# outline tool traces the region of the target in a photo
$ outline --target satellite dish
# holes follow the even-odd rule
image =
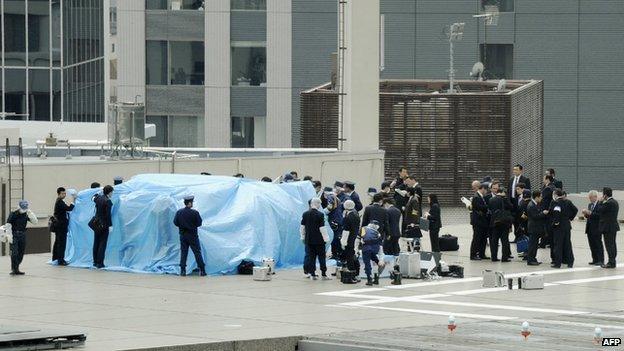
[[[483,79],[483,73],[485,69],[485,68],[483,64],[484,63],[478,62],[474,64],[470,73],[470,77],[474,78],[478,81],[482,81]]]
[[[497,92],[501,92],[505,90],[506,90],[506,81],[505,79],[501,79],[498,84],[497,88]]]

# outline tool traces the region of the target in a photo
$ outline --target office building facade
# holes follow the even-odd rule
[[[145,97],[148,120],[160,126],[158,145],[222,147],[298,147],[300,140],[300,92],[330,81],[332,66],[331,55],[337,48],[337,0],[149,0],[121,2],[117,13],[120,37],[118,94],[120,99],[133,100],[138,95]],[[465,22],[463,39],[455,44],[455,66],[457,79],[467,79],[475,61],[484,61],[488,79],[544,80],[544,166],[556,169],[570,192],[603,186],[624,187],[624,138],[620,113],[624,108],[619,97],[624,79],[624,54],[617,29],[622,25],[624,2],[615,0],[567,0],[563,1],[507,0],[381,0],[383,27],[383,68],[380,79],[439,79],[448,77],[449,51],[444,28],[455,22]],[[472,16],[494,11],[498,12],[497,21],[490,25]]]
[[[1,88],[0,94],[2,118],[14,120],[92,122],[104,122],[105,88],[105,46],[104,29],[107,25],[104,19],[104,11],[107,1],[95,0],[0,0],[1,16],[1,68],[0,72]]]

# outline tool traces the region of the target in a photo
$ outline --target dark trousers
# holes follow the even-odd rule
[[[558,265],[564,264],[573,265],[574,259],[571,242],[571,234],[570,230],[566,230],[562,228],[553,228],[553,264]]]
[[[430,227],[429,234],[429,235],[431,243],[431,252],[440,252],[439,239],[439,233],[440,229],[431,229]]]
[[[205,270],[205,264],[202,256],[200,243],[199,239],[198,234],[184,233],[183,235],[181,232],[180,237],[181,254],[180,265],[181,268],[186,268],[186,264],[188,255],[189,247],[190,247],[195,257],[197,265],[200,270]]]
[[[304,245],[305,249],[305,253],[304,257],[303,266],[304,274],[309,274],[311,273],[307,270],[309,266],[310,256],[309,247],[308,245]]]
[[[67,227],[58,227],[55,233],[55,241],[53,246],[52,257],[53,261],[57,260],[59,261],[63,261],[65,256],[66,243],[67,239]]]
[[[384,241],[383,246],[383,250],[385,255],[391,255],[395,256],[399,255],[400,251],[399,242],[399,237],[388,236]]]
[[[491,252],[491,256],[492,260],[497,259],[498,255],[498,246],[500,241],[502,249],[502,259],[508,259],[511,255],[508,233],[510,229],[506,226],[499,226],[492,228],[491,233],[490,246]]]
[[[365,273],[367,277],[371,277],[372,272],[372,268],[371,261],[376,263],[377,264],[379,263],[379,259],[377,255],[378,251],[377,249],[377,251],[370,249],[365,249],[363,250],[362,251],[362,255],[365,268]]]
[[[16,272],[19,271],[19,266],[22,262],[25,250],[26,244],[26,238],[24,232],[13,232],[13,243],[10,244],[11,268],[12,272]]]
[[[332,229],[334,233],[333,239],[331,243],[331,251],[332,255],[334,258],[338,258],[342,257],[342,251],[341,238],[343,229],[341,225],[335,228],[335,231],[332,227]]]
[[[479,226],[473,225],[473,235],[471,243],[470,252],[470,258],[481,257],[481,258],[485,257],[485,253],[487,242],[488,228]]]
[[[540,238],[542,237],[542,233],[529,233],[529,246],[528,251],[526,255],[527,259],[527,263],[533,262],[537,262],[537,258],[536,258],[538,250],[539,242]]]
[[[109,228],[107,227],[103,230],[98,230],[94,232],[93,257],[93,262],[94,266],[100,265],[104,265],[105,254],[109,233]]]
[[[604,238],[604,242],[608,256],[608,263],[613,265],[616,264],[617,247],[616,244],[616,233],[618,232],[605,232],[607,233],[603,233]]]
[[[598,232],[591,232],[587,234],[589,246],[591,253],[592,258],[592,262],[597,263],[604,263],[604,251],[602,239],[602,234]]]
[[[342,258],[345,263],[346,263],[346,267],[351,271],[356,272],[356,276],[359,275],[360,267],[359,261],[356,256],[354,247],[350,247],[348,246],[344,249]]]
[[[326,259],[325,244],[311,244],[313,245],[308,244],[309,259],[308,260],[308,267],[303,269],[308,273],[312,275],[316,275],[316,264],[317,258],[319,263],[322,275],[326,275],[327,268],[326,265]]]

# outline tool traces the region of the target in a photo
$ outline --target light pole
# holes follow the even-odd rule
[[[454,63],[454,48],[453,46],[455,41],[460,41],[463,37],[465,23],[453,23],[449,28],[448,34],[449,40],[450,67],[449,72],[449,88],[448,92],[452,94],[455,92],[454,85],[455,78]]]

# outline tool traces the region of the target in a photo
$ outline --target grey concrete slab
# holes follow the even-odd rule
[[[447,226],[441,232],[457,235],[460,241],[460,251],[443,254],[444,261],[465,265],[465,279],[443,279],[438,281],[404,280],[401,287],[390,286],[388,278],[382,279],[381,285],[369,289],[362,284],[344,285],[336,281],[312,281],[303,279],[300,269],[280,270],[271,282],[255,282],[248,276],[179,277],[168,275],[147,275],[47,266],[48,255],[27,255],[22,268],[28,275],[20,277],[9,277],[9,257],[0,257],[0,324],[38,327],[83,328],[88,334],[85,350],[116,350],[186,345],[186,349],[210,349],[204,344],[222,341],[260,339],[289,336],[293,337],[332,333],[355,333],[359,331],[406,327],[412,332],[437,325],[444,332],[449,313],[457,315],[458,322],[488,328],[497,326],[503,332],[516,329],[523,319],[547,320],[553,327],[572,322],[576,329],[572,329],[570,338],[591,335],[594,324],[615,327],[622,326],[624,303],[624,268],[609,270],[586,266],[590,257],[582,222],[575,222],[573,236],[576,263],[573,269],[552,270],[549,266],[549,250],[540,250],[539,255],[544,264],[537,267],[529,267],[516,257],[511,263],[468,260],[471,231],[468,226]],[[480,276],[483,269],[503,270],[506,274],[546,272],[545,282],[555,284],[539,291],[482,291]],[[213,344],[214,349],[236,349],[233,343]],[[548,310],[563,310],[584,312],[580,315],[553,313]],[[620,254],[624,258],[624,240],[622,234],[618,238]],[[440,294],[445,296],[419,301],[417,296]],[[488,316],[514,318],[508,321],[493,322]],[[452,343],[445,349],[462,349],[460,343]],[[425,237],[424,248],[430,246]],[[502,337],[492,342],[503,342]],[[250,345],[261,345],[249,340]]]

